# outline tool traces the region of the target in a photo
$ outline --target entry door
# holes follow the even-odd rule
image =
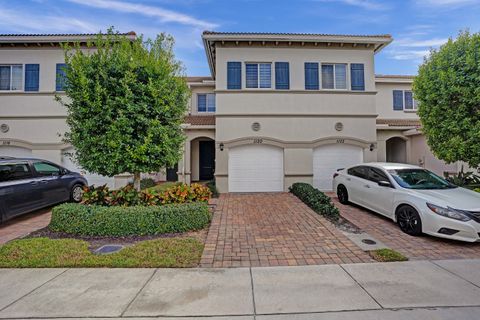
[[[172,168],[168,168],[166,172],[166,177],[167,181],[175,182],[178,181],[178,173],[177,175],[178,169],[178,164],[177,164]]]
[[[199,180],[211,180],[214,178],[215,162],[215,141],[199,141]]]

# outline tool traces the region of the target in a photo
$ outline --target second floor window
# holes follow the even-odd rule
[[[397,111],[403,111],[401,110],[410,111],[415,111],[417,108],[417,103],[413,97],[413,92],[408,90],[393,90],[393,109]]]
[[[271,88],[271,63],[246,63],[246,88]]]
[[[66,64],[60,63],[56,65],[56,91],[65,91],[66,81],[66,73],[65,69],[67,66]]]
[[[215,94],[209,93],[207,94],[198,94],[197,97],[197,112],[201,113],[202,112],[215,112],[216,107],[215,106]]]
[[[347,71],[346,64],[322,64],[322,89],[347,89]]]
[[[11,91],[18,91],[23,90],[23,65],[0,65],[0,90]]]

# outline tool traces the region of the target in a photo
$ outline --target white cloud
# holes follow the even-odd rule
[[[100,27],[91,23],[79,19],[74,17],[64,16],[32,15],[17,11],[1,8],[0,11],[0,26],[16,32],[33,32],[46,33],[50,32],[59,33],[65,32],[80,33],[95,33],[100,31]]]
[[[399,46],[406,47],[437,47],[446,43],[449,40],[446,38],[437,38],[422,40],[417,40],[409,38],[403,38],[405,39],[400,39],[395,41],[395,44]]]
[[[428,50],[390,50],[389,53],[393,59],[398,60],[410,60],[417,61],[417,62],[430,54],[430,51]]]
[[[316,1],[323,2],[339,2],[344,4],[358,7],[369,10],[385,10],[389,8],[388,6],[383,3],[372,0],[318,0]]]
[[[433,6],[441,7],[454,6],[460,6],[474,3],[478,3],[478,0],[415,0],[415,1],[418,5]]]
[[[198,19],[188,15],[170,10],[164,9],[157,6],[151,6],[129,2],[118,1],[114,0],[67,0],[70,2],[82,5],[98,8],[111,10],[119,12],[139,14],[144,16],[157,18],[162,22],[175,22],[180,24],[193,26],[199,28],[212,29],[218,26],[216,24],[203,20]]]

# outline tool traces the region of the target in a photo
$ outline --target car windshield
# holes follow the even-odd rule
[[[447,189],[456,188],[456,186],[450,183],[444,179],[429,171],[424,169],[399,169],[395,170],[387,170],[401,187],[412,189]]]

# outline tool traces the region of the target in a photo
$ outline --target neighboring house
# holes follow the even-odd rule
[[[183,158],[176,167],[166,170],[166,180],[187,182],[216,179],[218,190],[225,192],[283,191],[294,182],[301,181],[308,182],[323,190],[331,189],[332,176],[336,169],[361,162],[376,161],[407,162],[424,166],[441,174],[445,171],[457,171],[457,165],[446,165],[432,155],[419,129],[420,125],[411,89],[413,76],[374,76],[374,55],[393,40],[389,35],[364,36],[345,35],[237,33],[203,32],[203,40],[212,77],[187,77],[192,93],[189,113],[186,117],[184,128],[187,137]],[[72,148],[63,144],[57,133],[65,133],[65,110],[53,100],[57,65],[64,60],[58,43],[66,39],[59,36],[0,36],[0,63],[10,67],[10,75],[24,73],[22,80],[10,81],[9,89],[0,92],[0,125],[8,127],[9,131],[0,133],[0,155],[31,154],[75,167],[63,154]],[[41,80],[37,91],[29,92],[32,73]],[[114,183],[112,178],[93,176],[96,181]],[[120,186],[128,175],[115,177],[115,185]],[[39,73],[32,69],[31,64],[40,65]],[[1,83],[6,87],[7,82],[1,77]],[[15,65],[22,65],[22,73]],[[25,82],[20,89],[15,86]]]
[[[0,156],[35,157],[46,159],[62,165],[69,169],[76,171],[83,171],[69,159],[74,149],[62,141],[63,135],[67,129],[66,118],[66,109],[54,100],[55,95],[64,96],[64,53],[59,44],[67,42],[79,42],[84,44],[95,37],[95,34],[63,34],[47,35],[39,34],[31,35],[24,34],[20,35],[0,35]],[[114,185],[114,179],[86,173],[86,177],[90,183]],[[134,38],[135,34],[131,32],[125,36]]]

